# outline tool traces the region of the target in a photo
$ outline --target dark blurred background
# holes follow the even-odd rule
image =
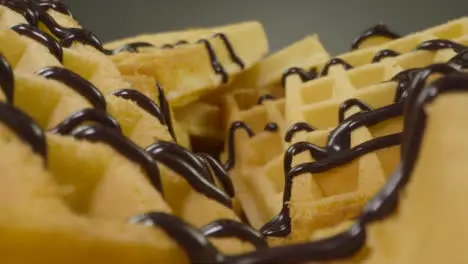
[[[213,26],[245,20],[260,20],[264,25],[269,37],[271,49],[276,50],[308,34],[317,33],[330,53],[339,53],[348,50],[352,39],[364,29],[379,22],[385,23],[392,29],[402,34],[432,26],[467,14],[468,2],[461,0],[329,0],[249,0],[173,0],[169,1],[155,0],[64,0],[70,5],[75,16],[82,25],[95,32],[102,40],[107,41],[130,35],[148,32],[156,32],[195,27]]]

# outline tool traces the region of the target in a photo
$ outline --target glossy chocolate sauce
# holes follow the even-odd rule
[[[17,0],[19,1],[7,0],[0,0],[0,5],[2,5],[22,15],[30,25],[35,26],[37,26],[39,21],[39,15],[38,11],[30,6],[29,1],[25,1]]]
[[[162,230],[165,234],[178,243],[179,246],[183,249],[191,263],[222,263],[224,257],[209,241],[203,234],[201,231],[185,222],[176,216],[161,212],[152,212],[136,216],[129,220],[130,222],[144,225],[157,227],[157,228]]]
[[[156,85],[158,92],[158,96],[159,106],[165,119],[165,125],[166,125],[171,136],[176,143],[177,139],[173,124],[170,106],[165,94],[163,87],[158,83],[156,83]]]
[[[416,47],[416,51],[417,50],[436,51],[444,49],[451,49],[458,53],[466,49],[468,47],[450,40],[444,39],[434,39],[432,40],[424,41]]]
[[[232,44],[228,38],[224,33],[217,33],[212,37],[221,39],[229,54],[231,60],[236,64],[242,69],[246,68],[245,67],[245,64],[241,58],[236,53]]]
[[[467,49],[460,52],[455,56],[448,61],[448,64],[455,68],[459,69],[463,69],[463,70],[468,68],[468,49]]]
[[[133,42],[121,46],[113,50],[104,50],[104,53],[108,55],[114,55],[125,51],[128,52],[135,53],[139,52],[139,48],[141,48],[156,47],[152,44],[147,42]]]
[[[305,122],[298,122],[296,123],[295,123],[289,127],[285,134],[284,141],[290,143],[295,134],[304,131],[308,133],[311,132],[318,130],[316,128]]]
[[[17,108],[10,104],[2,102],[0,102],[0,123],[1,123],[13,131],[20,139],[29,144],[33,151],[34,152],[39,155],[43,158],[45,165],[47,162],[47,149],[46,138],[44,132],[40,126],[29,116]]]
[[[95,48],[100,51],[105,51],[102,43],[96,35],[92,32],[88,30],[79,28],[70,28],[66,29],[67,33],[62,37],[60,43],[62,47],[67,48],[71,47],[74,42],[78,42],[83,44],[85,45],[89,45]]]
[[[207,237],[223,238],[227,238],[234,237],[251,244],[258,250],[268,248],[268,244],[264,236],[259,232],[251,227],[240,222],[228,219],[221,219],[206,225],[200,228],[203,234]]]
[[[63,51],[61,45],[51,36],[37,29],[37,28],[27,24],[19,24],[10,28],[20,35],[28,37],[38,42],[47,48],[52,55],[54,55],[57,60],[62,63],[63,61]]]
[[[353,67],[353,66],[344,60],[340,58],[332,58],[334,59],[330,59],[324,66],[320,74],[320,76],[327,76],[331,67],[336,65],[340,65],[346,70],[352,69]]]
[[[225,84],[228,82],[229,76],[225,69],[220,62],[213,48],[211,43],[206,39],[201,39],[196,42],[198,43],[203,43],[208,53],[211,63],[211,65],[213,69],[216,74],[221,76],[222,80],[222,83]]]
[[[411,83],[416,74],[420,72],[422,68],[411,68],[413,69],[408,69],[401,72],[395,75],[390,81],[395,82],[397,82],[397,88],[396,90],[394,102],[399,102],[407,96]]]
[[[13,104],[14,102],[14,75],[13,70],[10,64],[6,58],[0,52],[0,88],[4,95],[6,99],[6,102]]]
[[[214,174],[222,186],[225,191],[230,197],[234,197],[235,196],[235,192],[233,184],[227,172],[221,163],[210,155],[203,153],[198,154],[198,155]],[[214,183],[214,180],[211,176],[211,182]]]
[[[375,37],[383,37],[389,39],[397,39],[401,37],[400,35],[390,30],[386,25],[382,24],[378,24],[364,31],[358,36],[353,40],[351,47],[352,50],[358,49],[362,43],[368,39]]]
[[[142,93],[136,90],[132,89],[122,89],[116,91],[112,93],[112,95],[128,100],[130,100],[137,104],[137,105],[148,113],[157,118],[162,125],[166,125],[166,119],[165,115],[162,111],[159,106],[148,97]]]
[[[59,67],[48,67],[38,71],[37,75],[60,82],[72,89],[88,100],[94,108],[106,111],[106,101],[104,95],[90,82],[83,78],[77,74],[67,69]]]
[[[113,129],[98,125],[91,125],[87,126],[83,126],[71,132],[71,135],[80,140],[87,140],[93,142],[101,142],[108,145],[123,156],[135,163],[141,166],[141,167],[146,173],[152,185],[163,195],[163,191],[161,181],[159,169],[157,165],[149,155],[132,141]]]
[[[257,101],[258,106],[259,105],[262,105],[265,101],[272,100],[276,100],[276,96],[275,98],[274,96],[270,94],[266,94],[261,96],[260,96]]]
[[[296,67],[292,67],[288,69],[283,73],[281,80],[282,87],[286,88],[286,81],[288,77],[295,74],[299,75],[299,76],[303,82],[305,82],[318,78],[318,73],[316,68],[313,68],[309,71],[306,70],[302,68]]]
[[[264,131],[269,132],[277,132],[279,128],[278,129],[278,124],[276,123],[272,123],[274,122],[266,124],[265,129],[264,127]]]
[[[109,128],[122,133],[120,125],[117,120],[104,111],[92,108],[88,108],[77,111],[65,119],[53,128],[49,130],[50,133],[66,135],[72,133],[73,130],[82,125],[86,122],[93,122],[98,124]]]
[[[208,181],[204,173],[210,173],[204,171],[205,167],[200,161],[195,154],[194,154],[173,142],[160,141],[146,148],[146,152],[155,160],[161,163],[185,179],[193,189],[209,198],[213,199],[228,207],[232,207],[232,201],[230,196],[222,191],[214,184]]]
[[[378,51],[374,56],[371,63],[377,63],[384,59],[384,58],[395,57],[401,55],[401,53],[395,51],[390,49],[385,49]]]
[[[36,0],[37,5],[41,8],[46,11],[49,9],[53,9],[53,10],[63,14],[66,15],[73,17],[72,13],[69,7],[64,3],[60,1],[56,0]]]
[[[225,164],[224,163],[224,168],[227,172],[228,171],[234,168],[236,159],[235,146],[235,135],[237,130],[242,129],[246,132],[249,138],[253,137],[255,134],[251,128],[245,123],[241,121],[236,121],[231,124],[231,125],[229,129],[228,136],[227,144],[228,152],[228,158]]]
[[[350,109],[354,107],[358,107],[361,111],[368,111],[372,110],[372,108],[361,100],[354,98],[353,98],[346,100],[340,104],[338,112],[338,119],[340,124],[345,118],[346,112]]]

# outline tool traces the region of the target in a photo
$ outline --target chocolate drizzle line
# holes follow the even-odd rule
[[[176,144],[171,142],[160,141],[146,148],[146,152],[155,160],[162,163],[182,177],[189,183],[192,188],[198,192],[203,194],[208,197],[217,201],[230,208],[232,207],[232,201],[230,196],[217,188],[217,186],[206,179],[204,173],[209,173],[204,170],[205,168],[196,155]]]
[[[465,50],[460,52],[455,56],[448,61],[448,64],[455,68],[462,69],[467,69],[468,67],[468,49]]]
[[[224,260],[224,256],[215,248],[203,234],[201,231],[186,223],[176,216],[161,212],[151,212],[145,214],[139,215],[130,219],[130,222],[152,226],[160,228],[164,233],[177,242],[180,247],[183,248],[191,263],[195,263],[199,264],[204,263],[220,263]]]
[[[384,59],[385,58],[391,57],[395,57],[401,55],[401,53],[395,51],[390,49],[385,49],[378,51],[375,55],[372,60],[372,63],[377,63]]]
[[[444,39],[434,39],[432,40],[424,41],[416,47],[416,51],[417,50],[436,51],[444,49],[451,49],[458,53],[468,48],[468,47],[450,40]]]
[[[113,54],[113,51],[109,51],[104,49],[102,43],[95,34],[88,30],[80,28],[69,28],[64,36],[61,36],[61,43],[62,47],[68,48],[72,46],[73,42],[79,42],[83,44],[92,46],[98,50],[102,52],[107,54],[108,53]]]
[[[37,0],[37,5],[47,11],[47,9],[52,9],[58,12],[68,16],[73,17],[72,13],[68,6],[64,3],[60,1],[56,0],[48,1],[50,0]]]
[[[55,56],[58,61],[62,63],[63,61],[63,52],[62,48],[58,42],[51,36],[45,33],[30,25],[26,24],[19,24],[10,28],[20,35],[28,37],[38,42],[47,47],[50,53]]]
[[[298,122],[296,123],[295,123],[289,127],[285,134],[284,141],[290,143],[295,134],[304,131],[308,133],[311,132],[318,130],[316,128],[305,122]]]
[[[227,171],[231,170],[235,165],[236,160],[235,147],[235,132],[240,129],[243,129],[247,134],[249,138],[253,137],[255,134],[251,128],[245,123],[241,121],[234,121],[229,128],[227,145],[228,149],[228,158],[225,164],[224,165],[224,169]]]
[[[266,124],[266,125],[264,129],[264,131],[271,132],[277,132],[278,130],[278,124],[276,123],[270,123]]]
[[[212,67],[216,74],[221,75],[223,85],[227,83],[229,78],[228,74],[225,69],[220,62],[213,48],[211,43],[206,39],[201,39],[196,42],[198,43],[203,43],[208,53],[211,63]]]
[[[340,104],[339,109],[338,118],[340,123],[345,119],[345,115],[347,111],[353,107],[357,107],[362,111],[368,111],[372,110],[372,108],[361,100],[354,98],[350,98],[352,99],[349,99]]]
[[[132,89],[123,89],[112,92],[112,95],[128,100],[130,100],[137,104],[137,105],[148,113],[157,118],[162,125],[166,125],[166,118],[164,114],[157,104],[152,101],[152,100],[142,93],[136,90]]]
[[[258,98],[257,103],[258,105],[262,105],[265,101],[272,100],[276,100],[276,99],[273,95],[269,94],[264,94],[266,95],[263,95]]]
[[[267,242],[263,235],[256,230],[251,227],[236,221],[228,219],[221,219],[206,225],[200,228],[202,233],[207,237],[223,238],[232,237],[236,237],[243,241],[248,242],[254,246],[257,250],[264,249],[269,247]]]
[[[94,122],[107,127],[113,129],[121,134],[121,128],[119,123],[114,118],[104,111],[92,108],[86,108],[88,109],[83,109],[72,114],[72,115],[65,119],[53,128],[48,131],[51,133],[56,134],[60,134],[64,135],[69,134],[76,128],[86,122]]]
[[[334,59],[329,60],[324,66],[321,72],[320,76],[327,76],[331,67],[336,65],[340,65],[346,70],[352,69],[353,67],[353,66],[344,60],[340,58],[332,58]]]
[[[10,64],[6,58],[0,52],[0,88],[2,91],[8,103],[13,104],[14,102],[14,74]]]
[[[378,24],[366,30],[353,40],[351,47],[352,50],[358,49],[359,47],[364,41],[373,37],[383,37],[389,39],[397,39],[401,37],[400,35],[390,30],[386,25],[382,24]]]
[[[46,140],[44,132],[41,128],[33,119],[17,108],[10,104],[0,102],[0,122],[7,126],[10,129],[22,140],[30,145],[33,151],[34,152],[39,155],[43,158],[45,165],[47,162],[47,147]]]
[[[156,84],[158,91],[158,96],[159,106],[165,119],[165,123],[167,127],[170,134],[175,142],[177,142],[177,139],[173,125],[170,106],[165,95],[165,93],[163,87],[158,83],[156,83]]]
[[[58,67],[48,67],[38,71],[37,75],[44,77],[48,79],[52,79],[62,83],[69,87],[78,93],[89,101],[93,107],[102,110],[106,110],[106,103],[104,95],[91,83],[77,74],[67,69]]]
[[[112,148],[123,156],[135,163],[140,165],[141,167],[146,173],[153,186],[163,195],[163,191],[160,176],[159,168],[149,155],[134,143],[118,132],[113,129],[98,125],[91,125],[89,126],[83,126],[71,132],[71,135],[80,140],[87,140],[91,142],[102,142],[112,147]]]
[[[413,69],[408,69],[401,72],[395,75],[390,81],[397,82],[397,88],[396,90],[394,102],[399,102],[403,99],[406,98],[411,82],[416,74],[418,74],[421,69],[422,68],[411,68]]]
[[[152,44],[147,42],[132,42],[134,43],[129,43],[121,46],[113,50],[105,50],[104,53],[108,55],[114,55],[125,51],[128,52],[135,53],[139,52],[138,48],[152,47],[156,47]]]
[[[281,80],[282,87],[286,88],[286,79],[290,76],[296,74],[301,78],[302,82],[305,82],[318,78],[318,73],[316,68],[313,68],[309,71],[306,70],[302,68],[296,67],[292,67],[288,69],[283,73]]]
[[[234,50],[233,46],[226,35],[223,33],[217,33],[212,37],[219,38],[223,41],[223,43],[227,50],[232,61],[236,64],[242,69],[246,68],[245,67],[245,64],[239,56],[238,56]]]
[[[212,170],[214,174],[221,184],[226,193],[231,197],[235,197],[235,192],[233,184],[227,172],[221,164],[214,158],[210,155],[203,153],[198,154],[198,155],[208,167]],[[211,178],[211,182],[214,183],[214,180],[212,176]],[[208,174],[211,175],[211,173]]]
[[[24,1],[0,0],[0,5],[6,6],[8,8],[22,15],[27,21],[27,22],[33,26],[37,26],[39,21],[39,15],[37,11],[29,6],[29,1]]]

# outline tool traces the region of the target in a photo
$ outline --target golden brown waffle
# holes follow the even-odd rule
[[[448,49],[437,52],[421,51],[406,54],[374,64],[370,64],[347,71],[336,69],[330,76],[303,83],[299,76],[293,75],[288,78],[286,98],[286,116],[288,125],[297,122],[306,122],[318,130],[309,134],[299,133],[293,138],[293,142],[307,142],[320,146],[326,145],[329,131],[340,123],[339,114],[340,105],[347,99],[356,98],[373,108],[378,108],[392,104],[395,99],[397,82],[386,82],[401,71],[413,68],[426,66],[433,63],[446,61],[454,56],[455,52]],[[305,174],[295,178],[293,182],[291,200],[289,204],[291,215],[292,232],[289,241],[310,240],[316,231],[327,226],[333,226],[356,216],[364,203],[373,197],[394,169],[399,159],[399,150],[397,146],[369,154],[345,166],[321,173]],[[249,220],[256,228],[260,228],[281,210],[284,186],[284,156],[283,139],[284,134],[276,135],[264,132],[250,139],[244,137],[236,141],[237,166],[232,173],[239,190],[239,197]],[[357,129],[351,136],[351,147],[367,142],[372,139],[400,132],[402,128],[401,119],[393,119],[374,127]],[[295,157],[292,166],[313,161],[309,154],[302,154]],[[341,118],[346,118],[356,112],[351,109]],[[463,36],[455,40],[459,43],[464,43],[467,38]],[[246,113],[254,116],[254,108]],[[259,124],[259,118],[249,124]],[[273,241],[272,243],[283,243],[286,241]]]
[[[453,56],[454,52],[450,50],[442,51],[437,54],[425,51],[416,51],[395,57],[389,57],[382,59],[382,63],[378,63],[370,64],[374,56],[382,50],[389,49],[393,50],[399,53],[406,53],[414,50],[418,45],[427,40],[436,39],[449,39],[462,44],[466,41],[468,31],[468,18],[462,18],[421,32],[415,33],[387,43],[381,46],[373,47],[350,52],[336,57],[352,65],[353,69],[347,71],[339,65],[331,66],[328,71],[330,75],[304,83],[296,76],[292,77],[288,77],[286,88],[286,118],[288,126],[298,121],[306,121],[320,128],[322,124],[307,119],[308,115],[306,109],[315,103],[333,98],[338,98],[342,99],[350,96],[350,93],[358,92],[361,87],[387,80],[394,73],[406,69],[419,67],[434,62],[440,62],[445,61]],[[327,63],[323,62],[316,66],[319,71],[323,71],[323,67]],[[289,78],[294,78],[297,80],[293,81]]]
[[[142,36],[128,39],[105,45],[109,48],[116,48],[125,44],[140,42],[149,43],[155,47],[140,48],[138,53],[129,53],[123,52],[112,57],[114,62],[124,76],[131,75],[142,75],[156,80],[166,87],[169,100],[175,107],[183,106],[195,100],[205,94],[232,80],[234,76],[244,69],[248,69],[268,52],[268,45],[263,28],[258,22],[246,22],[227,26],[195,31],[166,33]],[[165,44],[174,44],[179,41],[184,41],[182,45],[176,45],[172,48],[160,49]]]

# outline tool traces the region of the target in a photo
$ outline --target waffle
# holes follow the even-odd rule
[[[364,111],[389,106],[396,100],[398,83],[388,81],[402,71],[423,67],[433,63],[446,62],[456,54],[448,48],[437,52],[419,51],[406,54],[393,58],[388,58],[381,62],[366,65],[347,71],[336,69],[328,76],[304,83],[300,76],[292,75],[287,79],[285,117],[279,135],[261,131],[261,125],[279,119],[266,115],[262,118],[258,107],[249,108],[244,115],[255,118],[247,121],[257,133],[255,137],[249,139],[242,135],[235,145],[237,164],[232,173],[239,190],[239,197],[250,223],[257,228],[263,228],[264,234],[275,236],[283,236],[281,230],[276,230],[266,223],[282,211],[285,172],[296,165],[315,161],[307,153],[297,155],[289,168],[285,168],[285,150],[291,151],[288,144],[282,140],[287,128],[293,124],[309,124],[306,129],[309,133],[299,132],[289,140],[298,147],[303,141],[318,146],[326,145],[331,130],[358,111],[352,108],[346,111],[342,111],[344,101],[361,103]],[[321,229],[336,225],[357,216],[363,204],[375,195],[396,167],[399,157],[399,147],[392,147],[368,154],[350,164],[319,173],[304,175],[295,178],[292,185],[291,200],[288,204],[291,216],[291,234],[285,239],[272,239],[272,243],[287,243],[310,240]],[[402,131],[401,118],[395,118],[377,125],[356,130],[351,134],[350,147],[355,147],[370,141],[374,138],[383,138]],[[466,36],[457,35],[456,43],[466,43]],[[443,27],[436,27],[434,31],[450,31]],[[451,29],[456,28],[452,23],[444,26]],[[250,102],[244,99],[238,101]]]
[[[24,18],[7,7],[1,6],[2,10],[2,19],[5,25],[11,25],[17,20],[20,24],[14,26],[17,33],[26,37],[12,36],[14,34],[7,30],[4,31],[4,39],[8,39],[11,44],[4,47],[10,47],[19,46],[24,48],[13,50],[3,50],[9,61],[12,61],[19,70],[29,73],[33,73],[48,67],[56,67],[61,65],[77,74],[91,83],[104,95],[108,98],[111,113],[115,114],[119,122],[132,119],[131,123],[127,122],[123,129],[125,134],[142,146],[147,146],[159,138],[167,140],[169,139],[164,127],[147,112],[135,106],[132,102],[128,102],[115,98],[111,94],[119,90],[129,87],[129,83],[124,81],[117,69],[113,64],[111,60],[91,46],[85,45],[79,43],[75,44],[70,48],[58,48],[58,52],[52,53],[48,53],[45,48],[58,45],[49,39],[47,43],[41,48],[31,37],[34,33],[34,28],[21,23],[27,22]],[[178,138],[180,143],[185,146],[189,146],[188,138],[184,130],[174,121],[170,132]],[[60,13],[50,10],[49,13],[58,18],[65,25],[71,26],[77,23]],[[59,120],[62,120],[67,114],[71,114],[71,110],[65,110],[61,109],[55,112],[62,114],[49,121],[51,127]],[[135,128],[143,122],[152,126],[138,132]],[[72,104],[68,105],[64,102],[70,109],[77,109],[78,104]],[[39,52],[42,56],[35,56]],[[117,115],[116,111],[123,111]],[[142,120],[142,122],[135,122],[135,120]],[[57,57],[57,53],[63,55]],[[155,86],[154,90],[159,91]],[[145,131],[142,135],[141,131]]]
[[[45,0],[0,0],[0,104],[0,150],[6,153],[0,163],[0,201],[1,263],[47,262],[98,263],[110,261],[118,263],[198,263],[241,264],[322,262],[331,263],[376,263],[463,262],[463,249],[447,239],[465,240],[460,207],[463,189],[459,165],[464,156],[463,141],[467,84],[466,61],[468,38],[465,18],[403,37],[380,25],[368,29],[353,41],[352,52],[331,59],[314,34],[262,60],[268,47],[262,26],[254,21],[213,28],[201,28],[140,36],[104,46],[92,32],[81,27],[64,3]],[[200,145],[189,148],[188,136],[202,140],[200,150],[206,152],[209,144],[223,142],[222,133],[226,134],[226,151],[219,162],[216,157],[198,152]],[[190,86],[179,86],[177,73],[186,69],[196,69],[192,77],[211,82],[182,81]],[[144,62],[145,58],[159,58],[176,66],[150,62],[158,70],[136,69],[135,61]],[[455,228],[448,227],[445,215],[459,217],[450,222]],[[415,254],[422,247],[432,249],[427,255]],[[205,65],[208,57],[216,59],[212,69]],[[434,209],[443,212],[442,216],[434,215]],[[450,112],[453,117],[449,123],[446,116]],[[454,156],[450,162],[443,157]]]
[[[121,53],[111,57],[123,75],[144,75],[157,80],[166,87],[169,101],[176,107],[183,106],[195,100],[200,96],[216,89],[219,85],[230,81],[230,75],[234,76],[244,69],[248,69],[268,52],[268,45],[262,26],[257,22],[245,22],[228,26],[183,32],[173,32],[140,36],[117,41],[106,45],[109,48],[117,48],[125,44],[140,42],[145,42],[157,47],[182,41],[181,43],[198,43],[196,44],[176,45],[176,48],[169,49],[149,48],[141,48],[139,53]],[[206,60],[206,63],[199,63]]]

